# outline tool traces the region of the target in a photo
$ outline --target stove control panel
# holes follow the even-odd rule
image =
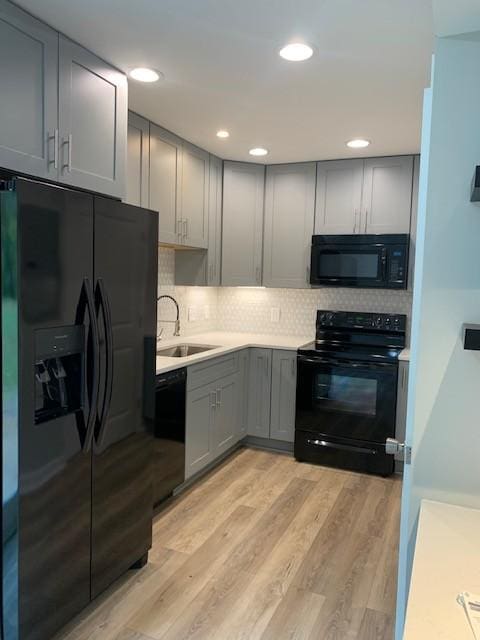
[[[317,310],[317,330],[334,329],[358,329],[370,331],[389,331],[403,333],[406,331],[406,315],[400,314],[367,313],[363,312],[345,312],[339,311]]]

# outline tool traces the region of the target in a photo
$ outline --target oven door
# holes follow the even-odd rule
[[[383,244],[321,244],[317,245],[313,244],[311,254],[311,284],[315,285],[349,287],[378,288],[384,288],[388,286],[387,279],[388,250]]]
[[[398,367],[396,363],[387,363],[342,361],[329,357],[311,357],[299,355],[298,364],[296,414],[296,430],[308,431],[323,437],[354,441],[359,447],[363,443],[375,443],[384,446],[386,438],[394,436],[395,428],[397,381]]]

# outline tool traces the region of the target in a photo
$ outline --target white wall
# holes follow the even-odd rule
[[[407,424],[407,438],[413,446],[413,461],[403,491],[408,493],[403,514],[400,565],[400,583],[404,570],[408,584],[420,499],[427,498],[480,508],[480,353],[468,352],[462,349],[461,330],[463,322],[480,322],[480,206],[470,203],[470,185],[475,166],[480,163],[480,40],[474,35],[469,38],[439,38],[436,42],[432,89],[431,128],[423,140],[419,210],[419,237],[417,245],[417,264],[412,323],[412,357]]]

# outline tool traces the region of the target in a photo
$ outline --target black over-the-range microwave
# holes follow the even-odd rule
[[[316,235],[312,237],[310,283],[315,286],[357,287],[368,288],[403,289],[407,288],[409,234],[396,234],[368,235]]]

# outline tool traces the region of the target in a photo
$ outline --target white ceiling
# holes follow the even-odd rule
[[[248,149],[254,146],[265,146],[271,151],[264,161],[281,162],[358,156],[415,153],[419,148],[423,89],[428,84],[433,30],[431,0],[84,0],[73,2],[62,0],[17,0],[20,5],[125,71],[137,66],[151,66],[165,73],[165,81],[160,84],[145,86],[130,80],[130,108],[223,158],[249,160]],[[315,46],[315,56],[304,63],[289,63],[277,56],[278,48],[297,37]],[[355,137],[365,137],[373,141],[369,149],[355,152],[346,148],[345,141]],[[214,134],[221,128],[229,129],[231,138],[219,141]]]

